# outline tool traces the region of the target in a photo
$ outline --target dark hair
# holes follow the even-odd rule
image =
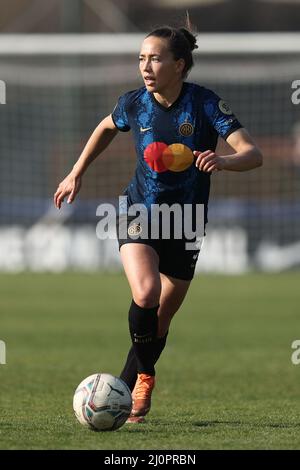
[[[183,77],[185,77],[193,66],[194,64],[192,53],[192,51],[198,47],[196,44],[196,37],[191,31],[184,27],[179,28],[175,28],[168,26],[164,26],[154,30],[146,36],[147,38],[152,36],[160,38],[167,39],[169,43],[169,48],[172,53],[175,60],[184,59],[185,63],[185,66],[183,70]]]

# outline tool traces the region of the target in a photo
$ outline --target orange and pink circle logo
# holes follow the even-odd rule
[[[180,143],[168,145],[162,142],[153,142],[147,146],[144,152],[144,159],[151,169],[159,173],[164,172],[170,170],[170,171],[179,172],[186,170],[193,162],[194,158],[193,154],[190,148]]]

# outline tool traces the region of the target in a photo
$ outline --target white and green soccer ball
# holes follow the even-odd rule
[[[96,431],[110,431],[118,429],[125,423],[131,412],[132,406],[132,399],[130,390],[123,380],[112,375],[104,373],[97,373],[85,378],[78,386],[75,392],[73,400],[73,408],[78,421],[82,424]]]

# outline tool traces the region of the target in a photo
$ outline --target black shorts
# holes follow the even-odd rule
[[[133,221],[137,217],[124,216],[120,215],[117,219],[117,235],[120,249],[122,245],[129,243],[138,243],[150,246],[156,251],[159,257],[159,272],[181,280],[192,280],[194,276],[195,268],[200,250],[197,244],[197,248],[192,244],[192,249],[187,249],[187,243],[192,243],[193,241],[188,240],[184,237],[177,239],[172,236],[168,239],[160,238],[156,239],[152,239],[149,237],[143,239],[144,228],[141,222],[138,224]]]

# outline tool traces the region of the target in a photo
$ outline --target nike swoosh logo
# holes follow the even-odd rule
[[[140,132],[145,132],[152,129],[152,127],[150,127],[144,128],[140,127]]]

